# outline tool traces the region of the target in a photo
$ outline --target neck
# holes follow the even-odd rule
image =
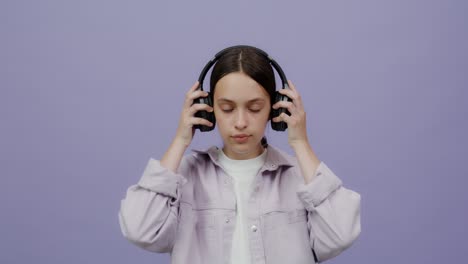
[[[262,154],[265,148],[260,144],[259,144],[257,148],[255,150],[243,152],[236,152],[232,151],[225,146],[222,149],[226,156],[231,159],[236,160],[242,160],[251,159],[257,157]]]

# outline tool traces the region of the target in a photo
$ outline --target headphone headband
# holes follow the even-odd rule
[[[238,45],[234,46],[228,47],[218,52],[214,57],[214,58],[209,61],[202,70],[198,79],[200,90],[203,90],[203,83],[206,76],[210,68],[225,54],[229,51],[233,49],[242,48],[247,48],[254,49],[254,50],[262,55],[267,58],[271,66],[275,69],[279,76],[282,82],[282,88],[288,88],[287,78],[286,77],[282,69],[276,61],[264,51],[258,48],[252,46],[244,45]]]
[[[282,82],[282,89],[288,88],[287,79],[283,71],[277,62],[264,51],[258,48],[252,46],[242,45],[238,45],[223,49],[214,56],[214,58],[209,61],[202,70],[198,80],[199,82],[199,89],[203,91],[203,82],[206,75],[210,68],[224,55],[229,51],[233,49],[242,48],[248,48],[253,50],[266,58],[271,66],[276,70]],[[213,112],[208,112],[204,110],[195,112],[195,117],[203,118],[213,123],[213,126],[199,125],[194,126],[195,129],[199,129],[203,132],[206,131],[211,131],[214,127],[216,120]],[[287,129],[287,124],[283,121],[279,122],[271,122],[272,129],[278,131],[283,131]],[[205,104],[213,106],[211,95],[195,99],[193,103]],[[270,98],[275,102],[284,101],[290,101],[292,100],[285,95],[281,94],[276,90],[274,98]],[[277,109],[273,109],[270,113],[270,119],[274,117],[278,116],[282,113],[290,114],[286,108],[279,108]]]

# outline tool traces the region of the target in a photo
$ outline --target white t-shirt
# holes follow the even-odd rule
[[[236,195],[237,205],[237,213],[236,226],[234,230],[231,257],[231,264],[251,264],[251,258],[248,241],[248,224],[246,215],[246,211],[248,203],[249,190],[251,190],[251,186],[256,175],[265,162],[267,149],[265,148],[264,152],[260,155],[254,158],[246,160],[234,160],[227,157],[221,149],[218,149],[219,153],[219,162],[227,174],[233,178],[234,186],[234,190]]]

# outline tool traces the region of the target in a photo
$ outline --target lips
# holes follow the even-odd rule
[[[245,143],[248,139],[250,136],[246,134],[238,134],[231,137],[238,143]]]
[[[238,134],[233,136],[235,138],[242,138],[250,136],[246,134]]]

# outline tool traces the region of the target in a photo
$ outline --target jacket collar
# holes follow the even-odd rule
[[[292,157],[275,147],[268,145],[267,150],[266,160],[263,166],[260,171],[268,170],[272,171],[277,170],[281,166],[285,166],[289,167],[294,166],[294,163]],[[207,155],[211,160],[214,163],[219,166],[218,159],[219,159],[218,154],[218,148],[215,146],[213,146],[204,150],[192,149],[193,152],[203,155]]]

